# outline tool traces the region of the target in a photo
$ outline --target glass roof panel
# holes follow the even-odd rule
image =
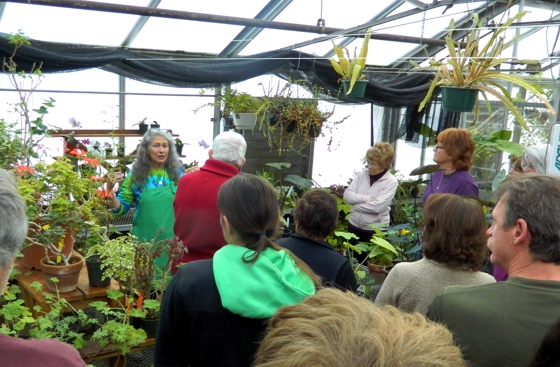
[[[119,14],[104,12],[35,5],[7,3],[0,24],[0,32],[9,33],[15,33],[20,29],[31,38],[44,41],[78,43],[82,44],[116,46],[120,45],[138,18],[136,15]],[[107,3],[126,3],[130,5],[138,5],[138,1],[132,0],[108,0]]]
[[[176,50],[207,53],[218,53],[242,30],[243,26],[194,21],[151,17],[130,47],[168,50]],[[158,8],[206,14],[215,14],[234,17],[248,18],[253,19],[263,7],[267,4],[267,0],[249,0],[220,2],[219,7],[214,1],[200,2],[173,0],[163,0]]]

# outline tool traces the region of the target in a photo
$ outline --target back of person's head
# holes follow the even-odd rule
[[[428,259],[454,266],[460,266],[466,269],[480,270],[487,256],[487,221],[481,205],[474,199],[453,194],[432,194],[428,199],[423,212],[424,228],[422,238],[422,247],[424,255]]]
[[[529,173],[535,173],[542,174],[546,173],[546,163],[547,145],[540,145],[530,146],[526,148],[523,154],[521,164],[523,171]]]
[[[338,217],[339,213],[337,203],[335,197],[325,190],[319,189],[311,189],[303,194],[293,210],[294,219],[297,226],[297,232],[310,238],[322,240],[331,234],[334,230],[338,222]]]
[[[221,133],[215,137],[211,148],[212,150],[212,158],[239,167],[243,164],[247,147],[246,141],[241,134],[231,131],[227,131]]]
[[[554,325],[550,328],[548,332],[543,339],[535,356],[531,362],[528,367],[560,367],[560,319],[558,319]]]
[[[446,152],[452,158],[455,169],[460,170],[469,170],[471,167],[471,159],[475,149],[475,143],[470,132],[468,130],[459,128],[449,128],[444,130],[437,135],[437,141],[442,144]]]
[[[242,245],[255,251],[254,255],[243,259],[247,262],[255,262],[263,251],[267,248],[271,248],[277,251],[286,251],[291,255],[295,262],[313,281],[316,286],[320,286],[321,282],[318,276],[304,263],[287,249],[280,248],[273,240],[278,237],[279,227],[279,208],[275,189],[270,183],[258,176],[246,173],[241,173],[232,178],[222,185],[218,193],[218,207],[222,216],[226,217],[238,240],[237,245]]]
[[[261,344],[256,356],[254,367],[300,367],[313,366],[336,367],[385,367],[402,366],[425,367],[441,367],[466,366],[459,349],[453,343],[452,334],[442,325],[429,321],[423,316],[417,313],[404,313],[392,306],[376,306],[370,301],[349,292],[344,292],[331,288],[325,288],[308,297],[301,303],[281,308],[269,321],[268,332]]]
[[[28,223],[25,211],[25,206],[13,177],[5,169],[0,169],[0,268],[4,268],[6,265],[10,264],[15,255],[20,249],[26,237],[28,229]],[[1,283],[0,288],[3,291],[4,283]]]
[[[540,174],[527,174],[512,180],[503,181],[496,193],[497,197],[503,204],[503,226],[508,229],[517,224],[518,219],[522,219],[526,222],[531,238],[529,250],[534,260],[552,263],[560,265],[560,227],[558,223],[560,216],[560,177]]]

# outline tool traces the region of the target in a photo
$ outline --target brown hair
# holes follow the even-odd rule
[[[394,156],[394,151],[393,147],[390,143],[384,142],[378,142],[372,147],[367,150],[366,155],[366,159],[373,162],[381,165],[384,170],[390,167],[393,162]]]
[[[241,173],[232,178],[222,185],[219,191],[217,200],[220,213],[227,218],[232,228],[243,245],[251,250],[255,251],[253,257],[243,258],[247,262],[255,262],[263,251],[267,248],[271,248],[277,251],[283,250],[289,253],[296,263],[313,281],[317,287],[321,285],[319,277],[302,261],[286,249],[281,248],[273,241],[277,236],[279,225],[279,209],[276,191],[272,185],[265,180],[255,175],[245,173]]]
[[[458,347],[453,344],[452,334],[442,325],[429,321],[418,313],[404,313],[392,306],[377,306],[370,301],[349,292],[344,293],[333,288],[325,288],[306,298],[301,303],[281,308],[269,321],[268,332],[261,344],[256,356],[255,367],[296,367],[313,366],[344,367],[348,366],[359,367],[404,366],[429,367],[452,367],[467,366]]]
[[[471,167],[471,159],[475,149],[475,143],[469,131],[465,129],[455,128],[448,128],[439,133],[437,137],[437,141],[442,144],[445,150],[453,161],[453,164],[456,170],[469,170]]]
[[[337,203],[335,197],[327,191],[320,189],[313,189],[304,193],[293,210],[293,214],[297,225],[297,231],[302,234],[313,239],[323,240],[333,232],[338,223],[338,219],[339,213]]]
[[[510,165],[513,170],[517,172],[523,173],[522,161],[522,157],[510,156]]]
[[[487,255],[487,225],[486,218],[480,204],[474,199],[453,194],[434,194],[429,197],[423,212],[424,226],[422,241],[423,252],[426,258],[445,264],[466,267],[467,269],[478,270],[482,267]]]

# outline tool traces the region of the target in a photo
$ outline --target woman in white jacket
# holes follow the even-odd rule
[[[344,194],[344,200],[353,206],[350,212],[348,231],[358,236],[361,242],[369,242],[374,232],[369,225],[378,223],[388,225],[390,221],[390,205],[397,189],[398,181],[389,170],[394,158],[394,151],[391,144],[384,142],[378,142],[366,152],[367,168],[357,173]]]

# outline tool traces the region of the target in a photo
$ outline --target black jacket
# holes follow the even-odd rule
[[[328,287],[345,288],[350,290],[355,293],[357,289],[357,282],[352,268],[347,258],[335,251],[331,245],[323,241],[316,241],[296,233],[287,238],[280,239],[276,241],[278,245],[289,250],[302,260],[318,275],[322,278],[323,285]]]
[[[215,281],[212,260],[201,260],[188,263],[179,268],[166,291],[161,310],[161,317],[156,338],[155,353],[155,367],[198,367],[249,367],[265,330],[267,319],[249,319],[235,314],[222,307],[221,300]]]

